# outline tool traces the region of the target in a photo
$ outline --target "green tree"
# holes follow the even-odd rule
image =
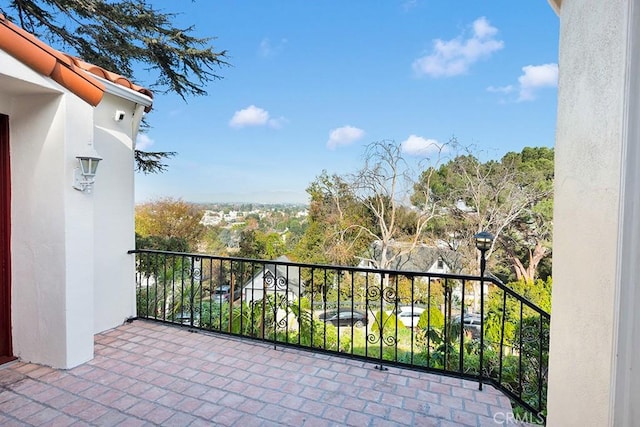
[[[306,188],[311,200],[308,219],[309,223],[294,250],[294,255],[299,261],[326,264],[353,265],[358,263],[356,256],[367,248],[370,242],[370,237],[364,234],[361,229],[367,218],[365,209],[356,199],[352,189],[344,178],[335,174],[331,175],[324,171]]]
[[[162,12],[143,0],[0,0],[0,12],[10,20],[36,36],[61,49],[107,70],[132,77],[135,67],[144,66],[150,77],[149,81],[141,82],[155,91],[175,93],[184,99],[189,96],[208,94],[205,89],[208,83],[222,77],[215,71],[226,64],[226,51],[214,49],[211,45],[212,38],[200,38],[193,35],[194,27],[179,28],[173,25],[176,14]],[[161,172],[167,168],[161,161],[172,156],[175,152],[147,152],[136,150],[137,170],[146,173]]]
[[[554,149],[543,147],[525,147],[521,153],[508,153],[503,159],[503,163],[510,162],[519,173],[520,182],[524,186],[532,188],[532,192],[539,196],[532,199],[531,203],[503,232],[499,241],[515,275],[516,280],[532,281],[539,277],[546,278],[550,273],[550,267],[544,276],[539,275],[539,266],[545,259],[549,259],[552,245],[553,203]]]
[[[166,198],[162,198],[157,200],[139,205],[135,208],[136,233],[145,238],[152,236],[163,239],[182,239],[187,243],[189,250],[196,250],[205,227],[200,223],[202,216],[202,209],[192,204],[185,202],[180,199]]]
[[[201,240],[204,251],[209,254],[224,256],[228,256],[227,250],[230,232],[229,230],[218,226],[210,226],[205,228]]]
[[[487,253],[488,258],[496,257],[507,262],[511,267],[511,272],[504,272],[507,278],[532,280],[537,277],[539,264],[550,252],[551,245],[553,166],[553,150],[549,148],[526,148],[520,153],[508,153],[499,161],[480,162],[474,155],[464,151],[437,169],[431,168],[425,171],[414,187],[413,203],[437,203],[447,213],[433,220],[429,230],[435,238],[450,245],[452,249],[462,253],[467,261],[467,271],[477,271],[478,254],[473,244],[473,236],[480,231],[485,230],[492,232],[496,238],[492,247]]]
[[[238,256],[247,258],[262,259],[275,259],[284,254],[285,250],[284,242],[278,233],[265,233],[259,230],[243,230],[240,234],[240,248]]]

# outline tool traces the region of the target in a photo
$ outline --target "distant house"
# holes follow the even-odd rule
[[[122,76],[58,51],[9,21],[0,14],[0,363],[14,358],[60,368],[71,368],[92,359],[94,352],[94,334],[115,327],[136,314],[135,293],[135,258],[126,252],[134,247],[134,149],[140,121],[152,104],[152,93]],[[97,171],[90,169],[100,157]],[[80,165],[90,166],[82,172]]]
[[[221,223],[222,221],[222,215],[215,211],[209,210],[205,210],[203,214],[203,216],[200,222],[202,225],[209,226],[215,226]]]
[[[398,242],[391,246],[388,250],[387,258],[391,258],[395,254],[402,253],[394,258],[388,268],[392,270],[422,272],[438,274],[455,273],[459,273],[461,268],[461,257],[457,252],[447,249],[422,244],[415,247],[409,252],[405,253],[400,252],[407,249],[407,244]],[[380,262],[382,254],[382,246],[380,241],[376,241],[371,246],[369,250],[370,257],[362,261],[358,266],[362,268],[377,268]]]
[[[305,286],[300,276],[300,268],[292,265],[270,264],[265,264],[262,269],[244,284],[242,298],[248,304],[262,300],[265,294],[270,295],[285,295],[289,301],[295,300],[300,296],[304,294]],[[291,261],[285,256],[281,256],[274,261],[286,263]]]

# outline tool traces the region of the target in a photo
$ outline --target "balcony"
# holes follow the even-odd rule
[[[136,256],[137,319],[95,337],[95,359],[66,372],[19,361],[0,369],[0,425],[67,425],[75,423],[97,425],[321,425],[457,425],[478,426],[513,425],[523,421],[545,422],[549,315],[513,292],[495,278],[291,263],[283,260],[266,261],[158,251],[138,250]]]
[[[399,367],[381,371],[369,362],[282,346],[274,349],[272,343],[241,339],[233,336],[196,331],[186,327],[145,320],[136,320],[95,336],[95,359],[71,370],[58,370],[23,362],[15,362],[0,368],[0,425],[57,426],[77,425],[126,426],[160,425],[167,426],[348,426],[488,426],[507,425],[512,409],[509,398],[489,384],[479,391],[477,382]]]

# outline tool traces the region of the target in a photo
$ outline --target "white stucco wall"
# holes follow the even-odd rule
[[[70,186],[74,157],[81,140],[85,141],[92,137],[92,108],[74,96],[65,96],[60,86],[37,73],[0,51],[0,108],[2,113],[9,115],[12,198],[11,220],[12,224],[12,334],[14,354],[22,359],[64,368],[74,366],[93,357],[92,279],[93,275],[92,242],[93,219],[92,204],[80,198]]]
[[[639,400],[638,352],[640,343],[638,305],[640,297],[637,291],[640,260],[640,185],[637,171],[640,166],[639,140],[640,134],[638,99],[640,85],[638,81],[638,0],[563,0],[559,11],[560,27],[558,117],[555,156],[555,190],[553,272],[554,279],[548,399],[548,425],[631,426],[639,424],[629,403]]]
[[[14,353],[20,359],[60,368],[71,368],[93,358],[93,334],[116,326],[135,314],[134,257],[126,252],[134,247],[134,164],[132,146],[143,109],[135,99],[140,96],[110,83],[110,91],[125,92],[125,97],[105,93],[103,101],[94,108],[49,79],[37,73],[0,50],[0,112],[9,116],[10,135],[12,250],[12,334]],[[72,186],[77,154],[83,152],[90,140],[104,160],[99,164],[94,191],[89,194],[75,190]],[[115,110],[125,110],[125,119],[119,122],[114,121]]]
[[[94,202],[95,244],[95,318],[94,329],[96,333],[122,324],[125,319],[136,316],[135,299],[134,255],[128,255],[127,251],[135,248],[134,208],[134,172],[133,141],[142,112],[142,107],[137,107],[131,102],[106,93],[104,98],[95,111],[95,148],[104,159],[99,165],[96,182],[92,196]],[[117,109],[125,112],[125,118],[118,123],[113,119]]]

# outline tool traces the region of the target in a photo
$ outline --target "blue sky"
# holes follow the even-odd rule
[[[545,0],[393,0],[257,1],[208,0],[186,1],[154,0],[150,3],[166,12],[178,12],[177,25],[195,25],[195,35],[217,37],[212,43],[216,50],[227,50],[230,66],[217,70],[224,78],[209,84],[207,97],[189,98],[186,103],[176,96],[157,94],[149,121],[152,128],[138,139],[139,147],[153,151],[177,151],[178,155],[168,161],[169,170],[161,175],[136,175],[136,202],[142,202],[168,196],[196,202],[308,203],[307,187],[323,170],[340,174],[355,172],[362,164],[364,146],[374,141],[393,140],[403,144],[404,156],[413,161],[422,159],[432,145],[445,143],[454,135],[463,146],[473,145],[480,156],[497,158],[528,146],[553,146],[556,120],[558,19]],[[141,84],[147,83],[143,72],[132,77]]]

